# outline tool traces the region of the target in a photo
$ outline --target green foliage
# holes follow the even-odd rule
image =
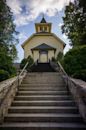
[[[7,5],[6,0],[0,0],[0,50],[4,49],[3,50],[4,52],[11,56],[14,61],[15,57],[16,59],[17,53],[15,45],[18,41],[16,38],[17,31],[16,33],[15,28],[15,26],[13,22],[13,14],[10,10],[10,9]]]
[[[54,58],[53,56],[51,60],[54,62],[56,62],[55,56]]]
[[[13,66],[13,61],[17,56],[17,51],[15,46],[18,41],[16,38],[17,32],[15,30],[15,26],[13,22],[13,14],[10,10],[10,9],[7,5],[6,0],[0,0],[0,81],[4,80],[13,76],[16,75],[16,70]]]
[[[79,70],[73,74],[73,77],[76,77],[77,79],[81,79],[85,81],[86,81],[86,69],[81,69],[83,70]]]
[[[86,2],[85,0],[81,1],[83,0],[75,0],[74,3],[70,3],[67,7],[66,5],[65,14],[65,16],[63,18],[64,25],[62,27],[62,31],[67,35],[71,42],[71,44],[73,47],[73,49],[72,49],[65,55],[63,60],[62,61],[65,71],[71,76],[77,78],[79,78],[86,81]]]
[[[27,59],[28,61],[28,67],[30,67],[34,62],[33,58],[30,56],[29,55]]]
[[[29,67],[30,69],[30,67],[34,62],[33,58],[30,56],[29,55],[27,59],[23,59],[21,62],[20,67],[22,70],[27,62],[28,62],[27,70]]]
[[[73,3],[69,2],[71,3],[67,6],[66,7],[65,12],[65,16],[63,17],[63,21],[64,25],[62,27],[62,32],[66,34],[66,37],[67,35],[70,40],[71,44],[71,45],[75,46],[80,45],[85,45],[86,43],[86,1],[79,0],[75,0],[75,2]]]
[[[13,66],[12,62],[12,58],[5,53],[1,51],[0,52],[0,70],[2,70],[4,71],[1,71],[0,76],[1,77],[0,81],[4,79],[9,78],[15,75],[16,75],[16,70]],[[6,76],[5,74],[6,72]],[[5,77],[4,78],[4,76],[5,76]]]
[[[63,66],[66,72],[71,76],[77,78],[79,78],[86,81],[86,45],[82,46],[79,46],[72,49],[67,53],[66,54],[63,59],[62,64],[63,62]]]
[[[8,79],[10,77],[8,72],[4,70],[1,70],[0,68],[0,81],[2,81]]]
[[[27,59],[23,59],[20,64],[20,67],[22,70],[27,62]]]
[[[63,57],[63,53],[61,52],[59,52],[56,59],[57,62],[61,60]]]

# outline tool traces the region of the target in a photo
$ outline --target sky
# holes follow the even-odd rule
[[[35,28],[34,24],[40,22],[44,13],[44,16],[47,22],[52,23],[52,32],[54,33],[61,39],[66,43],[66,46],[64,50],[64,55],[71,47],[69,45],[69,41],[66,35],[65,37],[65,34],[62,34],[61,25],[62,27],[63,23],[62,17],[64,16],[64,12],[65,6],[69,4],[70,1],[73,2],[74,0],[7,0],[7,4],[11,9],[11,11],[13,12],[14,22],[15,26],[16,24],[16,29],[19,33],[17,37],[18,37],[19,41],[19,44],[15,47],[17,47],[18,54],[18,58],[17,58],[16,62],[21,62],[21,61],[24,57],[24,52],[21,46],[21,43],[22,45],[24,41],[34,33],[35,33]]]

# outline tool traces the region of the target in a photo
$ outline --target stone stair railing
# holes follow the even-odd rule
[[[86,82],[83,81],[79,79],[76,79],[69,77],[60,63],[59,61],[58,64],[57,64],[53,62],[51,62],[51,66],[57,71],[61,72],[61,74],[66,84],[67,88],[71,93],[72,94],[77,106],[78,106],[79,111],[85,122],[86,122]]]
[[[0,82],[0,123],[2,123],[5,115],[7,114],[9,106],[10,106],[13,100],[15,95],[18,90],[18,86],[19,86],[26,75],[27,71],[26,73],[26,70],[25,70],[28,64],[27,62],[26,64],[22,70],[19,75],[13,78]]]
[[[62,75],[67,87],[72,94],[77,106],[78,106],[79,111],[85,122],[86,122],[86,82],[83,81],[79,79],[76,79],[69,77],[60,63],[59,61],[58,63],[59,67],[61,72],[62,72]]]

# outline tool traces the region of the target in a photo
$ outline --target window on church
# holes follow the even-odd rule
[[[40,32],[47,32],[47,27],[40,27]]]
[[[41,33],[43,30],[43,28],[41,26],[40,29]]]
[[[47,32],[47,27],[44,27],[44,31]]]

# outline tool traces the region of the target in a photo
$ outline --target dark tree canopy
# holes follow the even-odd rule
[[[65,70],[68,74],[69,75],[75,78],[78,78],[83,80],[86,81],[86,45],[81,46],[75,47],[68,52],[66,54],[64,57],[63,61],[61,62],[63,62],[63,66]]]
[[[16,46],[15,46],[17,42],[16,35],[17,33],[15,29],[16,28],[13,22],[13,16],[12,12],[11,12],[9,7],[7,5],[6,0],[0,0],[0,81],[4,80],[13,76],[16,74],[16,70],[15,69],[13,66],[13,60],[17,57],[17,53]]]
[[[4,49],[4,50],[8,55],[12,56],[13,59],[16,57],[17,53],[15,45],[17,42],[16,36],[17,32],[16,32],[14,23],[13,22],[13,15],[6,3],[6,0],[0,0],[0,51]]]
[[[75,46],[79,45],[83,45],[86,44],[86,1],[84,0],[75,0],[75,2],[73,3],[69,2],[71,3],[67,6],[66,5],[65,12],[65,16],[63,17],[63,21],[64,25],[62,27],[63,34],[64,32],[68,37],[70,39],[71,45]]]

